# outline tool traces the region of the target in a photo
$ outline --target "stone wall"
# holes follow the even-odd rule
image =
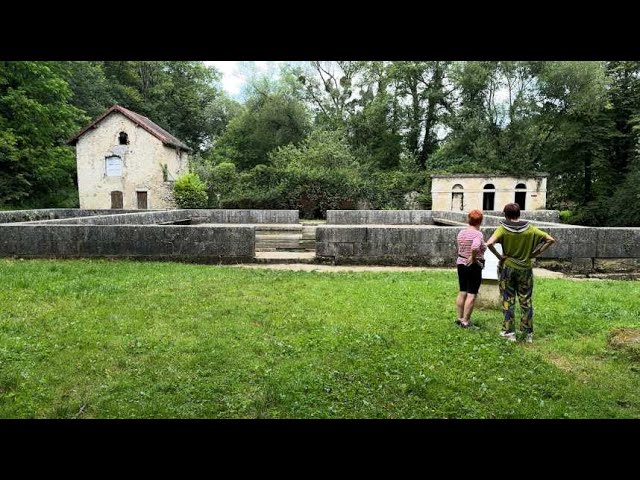
[[[29,224],[68,225],[154,225],[160,223],[180,220],[190,218],[189,210],[172,210],[150,211],[142,211],[138,210],[131,213],[124,213],[71,218],[43,221],[29,222]]]
[[[49,258],[109,257],[155,260],[193,261],[209,263],[221,263],[253,261],[255,249],[255,235],[253,226],[181,226],[169,225],[165,226],[153,225],[63,225],[57,224],[31,225],[5,225],[0,228],[0,257]]]
[[[55,217],[25,213],[20,218],[26,218],[37,217],[28,223],[66,224],[117,225],[121,224],[146,225],[189,219],[191,225],[228,223],[233,224],[294,224],[299,223],[298,210],[244,210],[222,209],[172,209],[155,211],[135,210],[125,214],[123,210],[81,210],[77,212],[94,212],[92,217],[85,214],[70,218],[66,215]],[[52,221],[48,218],[57,218]],[[11,218],[11,214],[6,217]]]
[[[327,210],[327,224],[342,225],[384,224],[389,225],[432,225],[432,210]]]
[[[521,220],[526,220],[551,223],[560,223],[559,210],[525,210],[521,212]],[[484,216],[497,216],[504,219],[504,214],[502,210],[496,210],[494,211],[483,211]]]
[[[61,219],[101,215],[111,215],[127,213],[137,213],[141,210],[125,210],[119,209],[115,210],[109,209],[103,209],[97,210],[93,209],[33,209],[31,210],[0,211],[0,224],[4,223],[23,222],[46,220]]]
[[[430,210],[327,210],[327,224],[346,225],[380,224],[395,225],[431,225],[433,217],[445,218],[466,223],[468,212],[461,212]],[[555,210],[522,211],[521,219],[537,222],[554,223],[559,223],[559,211]],[[504,218],[502,211],[484,211],[485,217],[495,217]],[[497,225],[499,220],[487,219],[491,225]]]
[[[442,218],[467,224],[468,212],[438,211],[433,211],[433,218]],[[498,226],[501,220],[504,220],[504,214],[500,213],[499,215],[491,215],[486,212],[484,212],[483,226]],[[531,221],[531,223],[540,228],[543,228],[564,225],[554,222],[548,222],[534,219],[532,214],[526,217],[522,214],[521,219]],[[552,215],[541,215],[540,218],[552,217]],[[587,228],[585,227],[571,225],[570,227],[581,228]]]
[[[201,210],[182,210],[190,213],[192,220],[192,224],[207,223],[222,223],[245,224],[295,224],[299,223],[299,210],[267,210],[245,209],[203,209]]]
[[[319,261],[329,261],[339,264],[379,264],[396,265],[455,266],[456,250],[456,236],[462,227],[365,225],[367,226],[328,225],[316,227],[316,255]],[[544,225],[544,230],[556,239],[556,243],[536,260],[536,265],[574,272],[611,271],[629,271],[638,267],[640,256],[640,228],[621,228],[611,229],[554,225]],[[495,232],[495,225],[481,228],[486,240]]]

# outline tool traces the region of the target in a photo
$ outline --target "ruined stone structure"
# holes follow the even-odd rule
[[[74,136],[68,143],[76,146],[77,169],[80,206],[83,209],[158,209],[175,207],[173,196],[173,183],[177,177],[188,171],[188,146],[147,118],[120,106],[115,105]]]
[[[413,265],[455,267],[456,251],[456,237],[460,229],[466,226],[467,214],[462,212],[440,211],[342,211],[327,211],[327,224],[318,226],[316,230],[316,260],[338,264]],[[536,266],[577,273],[610,272],[634,272],[640,270],[640,228],[634,227],[603,228],[587,227],[549,222],[549,218],[557,218],[557,212],[545,211],[528,211],[521,216],[550,234],[557,240],[556,244],[535,260]],[[489,238],[504,217],[495,215],[488,215],[486,211],[481,230],[485,238]]]
[[[454,267],[456,258],[456,235],[466,226],[467,214],[463,212],[414,210],[398,211],[327,211],[327,224],[311,226],[300,223],[298,210],[267,210],[175,209],[128,213],[65,209],[44,209],[40,210],[0,212],[0,257],[49,258],[101,257],[203,262],[208,263],[274,262],[280,263],[287,259],[299,262],[302,255],[306,262],[322,262],[338,264],[406,265]],[[640,272],[640,227],[597,228],[555,223],[558,211],[525,211],[521,218],[527,219],[553,236],[558,242],[534,261],[535,265],[573,273],[590,274]],[[491,235],[503,217],[486,213],[481,229],[486,239]]]
[[[538,210],[546,208],[546,196],[547,174],[537,174],[530,177],[520,177],[504,175],[472,174],[448,174],[446,175],[432,175],[432,209],[436,211],[469,211],[473,209],[480,209],[485,211],[500,210],[508,203],[518,203],[522,210]]]

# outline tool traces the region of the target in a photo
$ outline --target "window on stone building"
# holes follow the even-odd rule
[[[454,211],[462,211],[464,208],[464,200],[463,185],[457,184],[453,186],[451,210]]]
[[[128,134],[124,132],[120,132],[119,135],[119,144],[122,145],[128,145],[129,143]]]
[[[122,176],[122,158],[116,155],[112,155],[105,158],[105,170],[107,176]]]
[[[483,199],[483,211],[490,211],[494,210],[495,204],[495,186],[492,184],[487,184],[484,186]]]
[[[524,183],[520,183],[516,185],[516,189],[514,203],[517,203],[520,207],[521,210],[525,210],[526,198],[526,186]]]

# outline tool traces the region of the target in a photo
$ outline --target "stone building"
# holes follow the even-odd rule
[[[469,211],[473,209],[480,209],[484,211],[501,210],[508,203],[518,203],[522,210],[538,210],[546,208],[546,196],[547,174],[536,174],[526,177],[519,177],[507,175],[473,174],[443,174],[431,176],[432,210],[437,211]]]
[[[172,190],[175,179],[188,171],[188,153],[192,150],[181,141],[144,116],[117,105],[114,105],[67,142],[76,147],[77,173],[80,205],[82,209],[149,209],[170,208],[175,206]]]

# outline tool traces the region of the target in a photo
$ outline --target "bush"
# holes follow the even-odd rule
[[[570,210],[563,210],[559,212],[559,218],[562,223],[570,223],[570,219],[574,213]]]
[[[426,176],[423,172],[414,172],[389,171],[385,172],[372,172],[366,176],[363,186],[360,191],[360,198],[367,201],[374,209],[407,209],[407,202],[406,195],[410,192],[414,191],[423,192],[428,191]],[[418,199],[418,203],[423,203],[426,199],[422,194]]]
[[[355,209],[358,196],[358,185],[356,180],[341,172],[311,172],[287,171],[281,186],[283,196],[289,208],[300,210],[301,219],[326,219],[326,210],[345,209]]]
[[[206,208],[208,200],[208,197],[205,184],[200,179],[198,175],[194,173],[188,173],[177,179],[174,185],[174,197],[179,208]]]

